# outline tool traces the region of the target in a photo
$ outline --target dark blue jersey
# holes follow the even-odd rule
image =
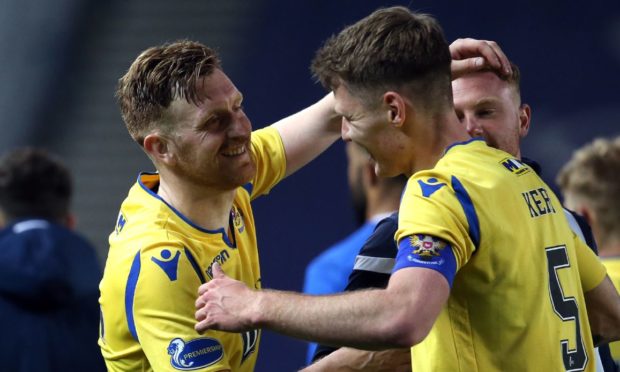
[[[106,370],[96,343],[99,323],[98,286],[101,275],[101,269],[93,247],[79,235],[61,226],[45,220],[32,219],[17,222],[0,230],[0,315],[0,324],[4,334],[0,339],[0,370],[5,371],[42,372],[87,370],[93,372]]]

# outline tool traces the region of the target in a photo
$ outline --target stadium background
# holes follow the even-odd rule
[[[199,40],[221,52],[225,70],[245,96],[245,110],[257,129],[309,105],[325,93],[311,78],[308,67],[314,52],[328,36],[379,7],[399,4],[435,15],[443,26],[449,42],[461,36],[497,40],[508,55],[521,67],[523,98],[533,106],[532,127],[522,154],[541,161],[547,181],[552,183],[556,173],[575,148],[598,136],[620,135],[620,1],[575,2],[530,0],[500,3],[496,1],[410,1],[311,0],[297,1],[253,0],[138,0],[118,1],[71,0],[41,1],[6,0],[0,3],[0,151],[26,144],[43,146],[62,156],[76,176],[76,196],[74,204],[81,230],[98,248],[103,260],[106,254],[108,233],[113,229],[118,207],[140,170],[153,170],[146,157],[127,135],[113,97],[116,82],[139,52],[149,46],[182,38]],[[345,156],[340,142],[319,159],[275,188],[271,195],[256,201],[255,206],[264,287],[300,291],[305,265],[317,253],[354,229],[345,177]],[[303,364],[304,343],[265,332],[256,371],[291,371]]]

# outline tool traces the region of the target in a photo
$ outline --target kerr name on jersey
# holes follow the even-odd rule
[[[556,210],[553,205],[548,193],[545,188],[541,188],[533,189],[522,193],[522,196],[529,210],[531,218],[534,218],[551,213],[556,213]]]

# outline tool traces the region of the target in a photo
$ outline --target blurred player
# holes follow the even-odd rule
[[[620,210],[620,181],[617,177],[620,173],[620,136],[613,139],[599,139],[576,151],[571,159],[560,171],[557,180],[565,197],[565,205],[580,214],[591,224],[598,245],[601,258],[616,289],[620,291],[620,218],[618,214]],[[612,354],[617,363],[620,362],[620,342],[611,343]]]
[[[557,198],[529,166],[507,153],[487,146],[484,141],[471,139],[453,110],[449,49],[438,23],[429,16],[411,13],[407,8],[395,7],[377,11],[327,41],[315,58],[313,69],[324,85],[335,91],[336,111],[343,115],[342,137],[364,146],[377,162],[377,175],[412,174],[400,205],[399,226],[396,236],[400,249],[387,289],[359,291],[333,296],[305,296],[275,291],[255,291],[225,276],[219,265],[214,271],[216,279],[202,286],[196,304],[197,329],[244,330],[260,327],[272,329],[295,337],[367,349],[412,346],[413,371],[440,370],[594,370],[592,331],[598,342],[620,338],[620,300],[594,253],[571,231]],[[598,304],[591,327],[587,320],[586,299]]]
[[[269,127],[253,132],[242,106],[243,96],[222,70],[218,57],[213,50],[197,42],[182,41],[147,49],[140,54],[120,81],[117,93],[123,118],[130,134],[152,161],[159,173],[141,173],[121,207],[115,230],[110,236],[110,249],[101,286],[101,306],[103,322],[99,344],[110,371],[162,371],[185,370],[216,371],[253,371],[261,335],[255,330],[234,334],[212,331],[200,336],[193,328],[195,294],[199,286],[213,277],[212,266],[217,263],[228,270],[232,276],[257,289],[261,282],[254,220],[249,201],[268,192],[281,180],[308,162],[334,142],[339,136],[339,119],[333,109],[333,97],[329,95],[314,105]]]
[[[0,361],[3,371],[35,372],[45,372],[87,370],[94,372],[106,370],[96,343],[99,322],[98,295],[98,283],[101,277],[100,265],[93,247],[82,237],[74,232],[75,219],[70,210],[72,184],[70,172],[61,162],[44,151],[30,148],[20,148],[7,153],[0,161],[0,322],[4,334],[0,339]]]
[[[374,164],[365,150],[350,141],[346,145],[348,182],[354,208],[361,226],[344,239],[325,250],[318,256],[312,260],[306,269],[304,284],[304,293],[316,295],[341,292],[345,289],[348,277],[359,249],[370,235],[378,222],[398,209],[399,200],[406,181],[404,176],[392,178],[378,178],[374,171]],[[308,348],[307,363],[311,361],[317,344],[311,343]]]

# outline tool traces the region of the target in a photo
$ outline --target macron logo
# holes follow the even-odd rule
[[[429,197],[434,193],[447,184],[443,183],[439,183],[439,181],[435,178],[430,178],[425,182],[421,180],[418,180],[418,184],[419,184],[421,188],[422,194],[425,197]]]

